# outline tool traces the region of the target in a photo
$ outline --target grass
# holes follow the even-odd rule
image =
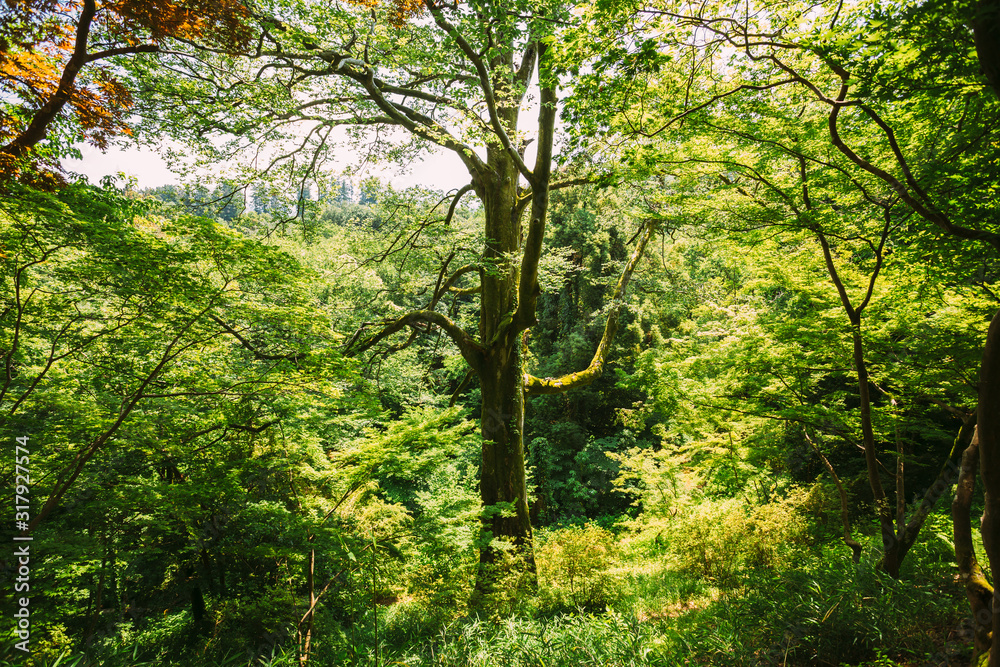
[[[848,549],[834,539],[796,548],[764,568],[734,557],[731,572],[713,566],[714,578],[685,569],[668,546],[634,539],[634,535],[607,549],[603,567],[592,563],[575,569],[575,586],[581,591],[597,580],[606,593],[603,606],[569,607],[570,596],[552,592],[566,587],[566,575],[540,564],[541,582],[538,598],[523,601],[517,613],[492,621],[473,616],[451,622],[420,642],[386,647],[381,664],[501,667],[619,665],[830,666],[899,667],[934,664],[965,665],[971,656],[971,636],[964,621],[967,609],[962,589],[954,580],[953,552],[947,538],[947,515],[940,513],[929,519],[924,538],[910,553],[901,580],[893,580],[876,569],[880,554],[870,538],[861,563],[851,563]],[[550,555],[558,534],[542,538],[540,556]],[[600,536],[595,533],[587,537],[592,544]],[[406,614],[407,619],[420,618],[420,613]],[[394,618],[388,613],[384,620],[391,626]],[[572,545],[580,533],[565,542]],[[579,552],[585,562],[589,553]]]
[[[913,551],[905,580],[895,581],[876,571],[878,552],[869,547],[861,564],[853,565],[842,545],[834,544],[801,553],[793,566],[767,570],[743,568],[726,578],[741,581],[737,588],[721,588],[718,583],[678,570],[666,553],[624,554],[602,571],[592,572],[590,576],[605,578],[613,595],[603,609],[566,609],[538,603],[555,599],[546,589],[559,583],[544,579],[538,598],[524,601],[518,612],[493,621],[474,615],[443,624],[435,633],[405,644],[387,644],[380,649],[379,665],[509,667],[617,665],[661,665],[792,666],[797,665],[878,667],[927,665],[930,658],[942,658],[957,666],[970,656],[968,634],[962,631],[964,599],[950,566],[935,547]],[[423,615],[415,607],[404,614],[390,609],[382,610],[383,636],[420,637],[418,628],[393,626],[419,623]],[[375,665],[374,651],[358,651],[356,665]]]
[[[879,553],[870,537],[861,564],[851,563],[848,550],[836,540],[820,540],[793,548],[761,564],[734,556],[701,572],[703,560],[680,558],[668,543],[640,539],[635,531],[616,536],[603,529],[583,527],[539,532],[539,593],[516,599],[512,612],[484,616],[435,606],[432,596],[411,595],[369,611],[345,625],[329,624],[316,636],[314,666],[511,667],[669,666],[722,665],[729,667],[805,666],[828,667],[924,667],[928,665],[967,665],[971,655],[971,632],[963,620],[967,610],[963,592],[955,580],[945,514],[933,515],[922,541],[909,553],[901,580],[892,580],[876,569]],[[44,667],[135,666],[144,663],[133,645],[107,646],[100,659],[69,655]],[[271,656],[251,658],[235,656],[211,663],[194,659],[156,664],[214,664],[230,666],[283,667],[296,663],[293,646]],[[742,546],[724,535],[724,544]]]

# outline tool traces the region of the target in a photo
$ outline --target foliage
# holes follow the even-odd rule
[[[634,372],[635,351],[645,343],[644,318],[652,309],[632,295],[621,316],[622,329],[617,335],[603,375],[591,384],[566,394],[531,397],[526,410],[526,426],[532,436],[528,444],[528,460],[538,492],[532,511],[540,525],[583,518],[612,517],[626,508],[626,500],[611,487],[618,470],[604,452],[651,444],[646,420],[637,420],[624,431],[618,414],[647,398],[642,388],[618,386],[617,376]],[[553,194],[547,261],[543,261],[542,293],[539,298],[539,322],[529,337],[528,369],[537,376],[558,376],[567,370],[587,366],[603,334],[607,298],[627,256],[627,242],[615,223],[619,216],[626,215],[635,201],[631,192],[604,193],[590,187],[569,192],[559,191]],[[647,261],[635,279],[641,290],[649,279],[651,261]]]
[[[616,546],[610,533],[596,526],[589,525],[584,527],[570,527],[549,531],[540,539],[537,554],[542,597],[552,596],[552,606],[572,609],[603,610],[612,598],[612,584],[608,573],[616,561]]]
[[[6,92],[0,104],[0,177],[6,178],[19,173],[22,160],[57,168],[60,158],[80,155],[72,143],[83,140],[105,149],[116,135],[132,135],[132,126],[125,120],[134,98],[110,62],[113,58],[158,50],[167,38],[198,41],[217,48],[236,49],[250,41],[249,10],[239,2],[228,0],[187,0],[180,2],[161,0],[98,3],[92,0],[68,4],[47,0],[11,0],[5,3],[7,15],[0,30],[0,86]],[[29,168],[23,175],[28,180],[51,183],[52,178]],[[61,113],[67,105],[72,114]]]
[[[13,442],[26,434],[31,442],[33,664],[480,665],[913,664],[966,656],[971,627],[952,571],[954,537],[934,482],[976,408],[979,349],[997,298],[996,102],[974,56],[979,22],[966,3],[623,3],[300,2],[60,3],[11,1],[0,35],[0,170],[8,176],[0,185],[0,480],[14,490]],[[67,182],[51,173],[81,139],[100,145],[131,134],[181,138],[213,178],[144,192]],[[451,193],[383,184],[325,171],[341,126],[370,156],[403,164],[432,144],[454,152],[471,174],[470,186]],[[918,518],[898,580],[880,570],[908,516]],[[841,540],[850,531],[864,546],[854,563]],[[536,111],[538,134],[525,130],[522,115]],[[8,628],[2,660],[16,659]],[[0,584],[11,587],[14,569],[6,563]]]

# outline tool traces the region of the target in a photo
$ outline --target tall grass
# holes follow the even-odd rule
[[[512,594],[501,613],[455,615],[455,608],[442,609],[433,595],[400,596],[394,603],[377,605],[341,626],[328,625],[315,639],[315,653],[310,664],[318,666],[505,667],[676,666],[719,665],[729,667],[856,666],[873,667],[960,664],[971,654],[971,633],[963,618],[967,612],[962,589],[955,581],[947,517],[943,512],[930,517],[923,538],[910,553],[900,581],[878,571],[878,540],[869,536],[861,563],[851,563],[848,549],[836,540],[807,540],[796,523],[793,533],[779,525],[782,512],[745,515],[770,522],[768,529],[734,535],[718,529],[713,533],[729,549],[740,549],[728,560],[719,545],[707,544],[699,557],[677,552],[691,543],[685,535],[657,536],[635,529],[618,534],[592,526],[539,531],[539,590],[535,595]],[[138,651],[123,640],[95,655],[63,656],[59,662],[38,667],[137,666],[151,664],[289,667],[295,663],[294,646],[277,647],[272,656],[228,656],[213,661],[190,656],[172,663],[169,655]],[[747,541],[791,533],[801,538],[794,544],[771,545],[765,550],[747,548]],[[740,526],[742,519],[730,517],[723,525]],[[704,552],[713,554],[710,568],[704,568]],[[712,531],[701,529],[704,538],[712,540]],[[692,524],[678,521],[675,530]]]

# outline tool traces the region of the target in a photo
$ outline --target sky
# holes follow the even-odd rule
[[[134,176],[140,189],[180,183],[179,177],[171,172],[165,161],[151,148],[124,148],[112,147],[103,153],[91,145],[78,144],[83,160],[65,160],[64,167],[68,170],[86,175],[92,183],[99,183],[102,177],[122,172],[127,176]],[[356,186],[365,178],[372,176],[391,183],[397,190],[417,185],[448,192],[469,185],[470,176],[460,159],[451,151],[439,148],[432,152],[425,153],[423,159],[412,163],[404,169],[388,164],[367,166],[365,171],[350,178]],[[528,138],[536,137],[539,106],[537,91],[537,73],[534,73],[518,120],[518,131]],[[344,159],[332,169],[340,169],[362,161],[348,145],[346,133],[338,128]],[[526,165],[534,164],[538,142],[530,141],[523,155]],[[476,150],[484,160],[486,151],[480,147]]]
[[[78,144],[83,160],[65,160],[64,167],[68,170],[86,175],[92,183],[99,183],[102,177],[122,172],[127,176],[134,176],[140,189],[180,183],[179,177],[170,171],[165,161],[152,148],[112,147],[103,153],[91,145]],[[397,189],[418,185],[447,192],[463,187],[470,182],[470,176],[459,158],[453,152],[440,148],[433,152],[425,153],[422,161],[416,161],[401,171],[399,167],[388,164],[367,166],[365,171],[350,178],[356,186],[365,178],[373,176],[390,183]],[[537,73],[531,81],[532,90],[527,97],[519,118],[518,130],[528,137],[534,137],[537,133],[538,100],[534,88],[537,84]],[[344,159],[332,169],[341,169],[361,161],[345,140],[347,135],[342,132],[340,138]],[[533,164],[537,147],[533,140],[528,146],[523,156],[527,164]],[[485,150],[477,149],[481,158],[485,159]]]
[[[65,160],[64,167],[68,170],[86,175],[91,183],[99,183],[102,177],[122,172],[127,176],[134,176],[140,189],[156,187],[169,184],[178,184],[180,180],[177,175],[171,172],[166,163],[156,152],[148,148],[111,148],[103,153],[90,145],[79,145],[83,160]],[[369,167],[364,175],[353,180],[359,181],[365,176],[374,176],[390,182],[397,189],[418,185],[446,191],[460,188],[469,182],[469,175],[459,158],[449,151],[442,150],[426,156],[423,161],[416,162],[405,172],[401,173],[397,167],[386,165],[379,168]]]

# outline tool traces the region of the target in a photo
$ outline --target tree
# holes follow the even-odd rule
[[[198,50],[163,56],[172,68],[189,76],[165,82],[151,59],[139,68],[147,98],[163,109],[163,100],[184,100],[183,108],[200,108],[196,122],[179,106],[159,121],[216,159],[235,156],[245,145],[261,140],[285,138],[290,144],[264,170],[273,173],[281,169],[303,180],[323,162],[336,126],[402,129],[410,142],[393,146],[376,137],[370,150],[399,157],[431,144],[456,153],[472,180],[454,196],[453,205],[471,190],[483,206],[483,249],[476,261],[453,270],[447,257],[425,307],[380,323],[350,339],[353,355],[371,350],[403,331],[444,330],[478,379],[483,399],[481,421],[483,440],[480,489],[486,512],[482,524],[488,536],[509,539],[522,548],[531,568],[531,535],[524,467],[523,420],[525,395],[560,392],[592,382],[601,373],[617,323],[625,288],[656,225],[648,221],[613,293],[604,335],[588,369],[560,377],[539,379],[524,372],[522,334],[535,324],[539,273],[550,190],[575,182],[570,174],[554,170],[553,155],[560,81],[553,70],[552,52],[561,27],[574,20],[566,6],[556,2],[447,4],[429,0],[420,7],[381,7],[360,11],[305,2],[293,3],[262,21],[255,50],[238,59]],[[479,295],[479,322],[473,334],[437,309],[443,296],[468,277],[479,277],[471,288]],[[538,79],[537,131],[531,138],[518,126],[535,75]],[[210,144],[208,128],[236,137],[222,148]],[[487,544],[481,550],[481,563],[488,570],[496,551]],[[533,141],[536,153],[533,167],[526,158],[526,146]],[[401,20],[418,11],[426,12],[420,20]],[[281,134],[284,125],[295,125],[297,133]],[[480,575],[481,590],[488,586],[486,575]]]
[[[276,299],[282,291],[288,257],[265,246],[239,239],[210,220],[188,217],[161,228],[142,229],[136,219],[144,206],[112,190],[102,192],[79,184],[50,195],[17,185],[0,210],[5,246],[13,249],[3,260],[3,337],[0,341],[0,361],[3,365],[0,396],[4,430],[27,429],[35,414],[48,411],[53,443],[49,464],[56,472],[46,501],[32,518],[31,527],[39,524],[58,506],[88,465],[147,404],[229,392],[225,385],[200,389],[184,384],[202,382],[184,375],[196,351],[222,337],[268,364],[303,362],[306,356],[304,340],[317,334],[287,332],[284,339],[246,331],[259,318],[252,303],[251,290],[272,290]],[[233,387],[271,384],[266,372],[228,378]],[[289,305],[297,303],[293,291],[282,295]],[[76,397],[62,402],[55,397],[66,391]],[[214,271],[198,265],[202,261],[215,262]],[[60,418],[68,420],[63,428],[53,425]]]
[[[994,107],[967,52],[957,48],[937,56],[941,39],[972,47],[972,34],[962,23],[968,16],[934,7],[893,9],[864,5],[846,8],[834,3],[824,7],[789,5],[756,13],[752,7],[727,4],[693,6],[683,2],[652,4],[640,10],[648,30],[660,30],[640,48],[651,53],[651,72],[666,58],[692,63],[684,72],[666,71],[649,79],[639,93],[618,79],[617,101],[629,90],[643,102],[626,107],[616,123],[619,132],[639,137],[643,146],[632,153],[674,168],[685,164],[714,165],[724,183],[734,171],[755,185],[744,192],[748,198],[781,200],[792,209],[771,217],[771,223],[819,228],[830,216],[821,209],[843,215],[844,206],[834,191],[815,192],[817,186],[842,178],[841,192],[853,191],[898,221],[912,212],[921,220],[959,238],[983,240],[997,248],[1000,238],[989,221],[995,198],[967,185],[981,182],[987,194],[994,190],[983,170],[996,159],[995,148],[986,138],[996,131]],[[773,180],[775,160],[788,160],[787,172],[800,174],[798,185],[788,188]],[[691,141],[680,151],[660,148],[666,135],[688,137]],[[705,135],[733,142],[728,149],[689,151],[705,147]],[[909,224],[910,243],[918,228]],[[847,313],[856,309],[845,300]]]
[[[705,110],[716,110],[702,129],[760,148],[774,148],[790,159],[804,159],[803,167],[835,169],[880,200],[896,199],[897,216],[909,211],[914,217],[902,242],[942,247],[941,233],[965,240],[977,240],[1000,251],[1000,232],[996,227],[996,146],[998,85],[1000,17],[995,1],[961,3],[928,3],[889,7],[878,3],[763,6],[730,4],[650,3],[637,12],[647,22],[644,43],[647,52],[690,63],[686,76],[663,76],[664,85],[658,89],[619,83],[614,92],[645,90],[644,104],[627,107],[618,127],[650,142],[697,122]],[[996,385],[993,347],[999,312],[987,337],[979,383],[979,448],[988,503],[982,529],[991,563],[999,563],[1000,487],[992,472],[996,457]],[[959,560],[975,612],[991,594],[969,553],[971,542],[960,537],[956,526],[956,544],[964,544]],[[738,108],[775,119],[745,130],[726,121]],[[981,263],[983,252],[966,251],[945,261],[957,266]],[[963,509],[958,512],[968,518],[968,469],[963,469]],[[977,277],[987,291],[996,277],[995,271]],[[993,614],[994,636],[1000,636],[1000,615]],[[999,651],[989,657],[992,667],[1000,665]],[[630,11],[611,4],[615,11]]]
[[[231,642],[264,652],[288,637],[263,635],[289,624],[307,634],[303,589],[316,601],[348,559],[343,542],[357,535],[329,522],[335,478],[330,457],[317,442],[337,443],[355,435],[354,414],[373,414],[365,391],[345,391],[359,379],[338,353],[312,291],[314,275],[281,249],[245,237],[215,220],[185,214],[117,190],[74,184],[49,194],[12,181],[0,208],[0,381],[0,434],[6,442],[29,436],[36,507],[28,525],[47,556],[35,564],[44,573],[36,614],[42,628],[66,627],[83,646],[113,632],[125,613],[138,624],[163,617],[171,606],[184,611],[171,622],[192,643],[214,614]],[[234,602],[251,590],[257,599],[265,588],[260,610]],[[323,552],[307,573],[303,563],[312,549]],[[82,591],[91,594],[86,609],[69,600]],[[13,487],[14,465],[4,464],[0,473]],[[149,547],[132,556],[137,539]]]
[[[6,17],[0,29],[0,86],[9,94],[0,105],[0,175],[17,174],[21,160],[30,159],[54,168],[60,158],[73,154],[72,142],[84,140],[104,149],[113,136],[131,133],[124,116],[132,104],[132,98],[109,64],[116,57],[157,51],[165,38],[196,40],[221,48],[239,48],[249,36],[244,22],[250,17],[247,9],[236,0],[181,0],[154,0],[138,2],[83,0],[66,6],[54,0],[6,0]],[[74,112],[69,116],[63,112],[67,107]]]

